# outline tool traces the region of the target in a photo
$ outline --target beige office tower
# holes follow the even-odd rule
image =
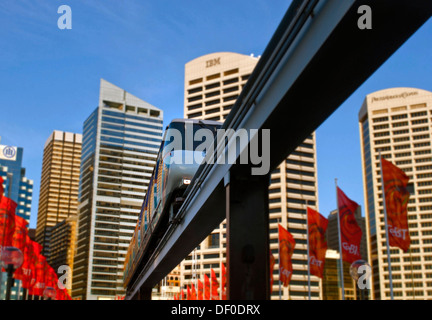
[[[271,185],[269,189],[270,248],[276,259],[272,292],[272,299],[308,299],[307,253],[306,240],[306,207],[310,206],[317,210],[318,200],[316,169],[315,134],[311,134],[271,175]],[[217,120],[223,122],[232,108],[258,61],[258,57],[226,52],[218,52],[199,57],[187,63],[185,67],[185,102],[184,113],[186,118]],[[204,273],[209,277],[212,268],[221,283],[221,264],[226,262],[226,225],[225,221],[208,236],[181,264],[181,273],[182,287],[189,285],[197,279],[203,281]],[[292,233],[296,241],[293,263],[294,273],[289,287],[279,290],[278,257],[278,226],[279,222]],[[312,276],[311,281],[311,299],[319,299],[321,295],[319,278]]]
[[[49,137],[46,142],[44,148],[41,179],[36,232],[36,242],[40,243],[43,247],[43,254],[49,258],[49,247],[51,228],[71,216],[76,216],[78,211],[78,196],[82,141],[82,134],[58,131],[54,131]]]
[[[432,122],[432,92],[414,88],[393,88],[375,92],[367,95],[359,113],[359,123],[362,159],[365,206],[365,214],[368,233],[369,261],[372,267],[372,299],[390,299],[389,267],[387,257],[383,201],[380,170],[379,151],[382,156],[404,171],[409,177],[410,199],[408,205],[408,220],[411,242],[410,251],[405,253],[397,247],[390,247],[390,257],[394,299],[432,299],[432,150],[431,146]]]

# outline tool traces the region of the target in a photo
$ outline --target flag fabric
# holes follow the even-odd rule
[[[12,236],[12,246],[17,248],[21,250],[22,253],[24,253],[26,244],[27,230],[28,223],[25,219],[17,215],[15,215],[15,227],[14,232]]]
[[[291,233],[285,229],[282,225],[279,224],[279,261],[280,281],[282,282],[283,286],[287,287],[291,279],[293,270],[291,258],[293,254],[295,245],[295,241]]]
[[[29,294],[33,295],[42,296],[45,288],[46,278],[47,274],[48,266],[46,259],[47,258],[40,254],[37,257],[37,261],[35,267],[36,267],[36,271],[34,284],[29,291]]]
[[[198,300],[203,300],[204,294],[204,286],[202,282],[198,279]]]
[[[187,285],[187,295],[186,300],[191,300],[191,291],[189,285]]]
[[[226,292],[226,269],[224,264],[222,262],[221,267],[221,277],[222,275],[221,284],[222,296],[222,300],[226,300],[227,299]]]
[[[272,291],[273,281],[274,283],[273,272],[274,270],[275,260],[274,256],[271,251],[270,254],[270,292]]]
[[[4,190],[3,185],[4,181],[2,177],[0,175],[0,200],[1,202],[1,198],[3,197]]]
[[[7,197],[3,196],[0,201],[0,252],[4,247],[12,245],[12,240],[13,234],[15,230],[15,212],[17,207],[17,203]]]
[[[387,218],[389,241],[390,246],[398,247],[405,252],[407,252],[410,246],[410,239],[408,223],[407,207],[410,195],[407,189],[409,178],[405,173],[405,172],[385,159],[381,158],[385,199]]]
[[[325,261],[325,257],[327,249],[326,233],[328,225],[328,220],[324,217],[317,211],[307,207],[308,226],[309,252],[309,263],[310,273],[319,277],[323,279],[323,274]]]
[[[211,300],[219,300],[218,290],[219,286],[219,282],[218,281],[214,270],[212,268],[211,271]]]
[[[16,270],[14,274],[14,278],[22,281],[23,288],[28,289],[32,288],[36,280],[36,265],[38,257],[42,249],[42,246],[36,242],[30,239],[30,238],[27,234],[26,239],[26,247],[23,253],[24,255],[24,260],[22,266]]]
[[[355,202],[348,198],[342,190],[337,186],[337,195],[339,212],[340,226],[340,233],[342,252],[342,260],[351,263],[357,260],[361,259],[360,249],[360,245],[362,236],[362,231],[357,222],[355,216],[355,212],[359,205]]]
[[[197,300],[196,288],[195,287],[193,283],[191,285],[191,298],[188,300]]]
[[[207,274],[204,274],[204,299],[206,300],[210,300],[210,292],[211,288],[209,276],[208,278]]]

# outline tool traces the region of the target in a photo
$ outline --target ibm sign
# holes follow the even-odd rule
[[[13,161],[16,160],[17,152],[17,147],[6,146],[4,145],[0,145],[0,159],[9,160]]]

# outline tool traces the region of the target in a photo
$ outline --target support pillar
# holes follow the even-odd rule
[[[152,288],[145,287],[141,287],[138,291],[134,298],[134,300],[151,300]]]
[[[226,242],[227,288],[227,300],[266,300],[270,299],[269,231],[268,191],[269,176],[251,176],[250,169],[231,171],[225,180],[226,196],[226,226],[227,238]]]

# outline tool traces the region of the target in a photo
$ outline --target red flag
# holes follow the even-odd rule
[[[203,300],[203,296],[204,286],[202,282],[198,279],[198,300]]]
[[[311,208],[307,207],[308,222],[309,252],[309,263],[310,273],[319,277],[323,279],[323,273],[327,248],[326,233],[328,224],[328,220],[319,213]]]
[[[24,252],[24,260],[22,266],[15,271],[14,276],[17,279],[21,280],[23,288],[30,289],[34,284],[36,280],[36,265],[37,259],[42,249],[42,246],[30,239],[27,234],[26,239],[26,246]]]
[[[222,262],[221,267],[221,271],[222,269],[221,276],[222,274],[221,284],[222,296],[222,300],[226,300],[227,299],[226,294],[226,269],[224,264]]]
[[[351,263],[357,260],[361,259],[360,250],[360,246],[362,235],[362,230],[358,225],[355,216],[355,211],[359,205],[355,202],[348,198],[338,186],[337,189],[337,194],[339,211],[340,227],[340,233],[342,252],[342,260]]]
[[[39,254],[37,258],[37,261],[35,266],[36,268],[36,275],[34,284],[29,291],[29,294],[33,295],[42,296],[45,288],[46,277],[47,273],[48,265],[44,256]]]
[[[387,218],[389,239],[389,245],[392,246],[398,247],[405,252],[407,252],[410,246],[410,239],[407,212],[407,207],[410,195],[407,189],[409,178],[402,170],[382,157],[382,168],[384,187]]]
[[[196,288],[195,287],[193,283],[191,285],[191,296],[190,300],[197,300]]]
[[[204,273],[204,299],[206,300],[210,300],[210,280],[206,273],[205,275]]]
[[[191,300],[191,293],[189,285],[187,285],[187,295],[186,300]]]
[[[28,224],[26,220],[23,218],[17,215],[15,215],[15,228],[14,232],[12,236],[12,246],[17,248],[21,250],[23,254],[25,249],[26,244],[27,228]]]
[[[283,226],[279,224],[279,262],[280,278],[283,286],[287,287],[291,279],[293,270],[291,258],[293,254],[295,245],[295,241],[293,237]]]
[[[7,197],[3,196],[0,201],[0,251],[4,247],[12,245],[12,237],[15,230],[15,213],[17,205],[14,201]]]
[[[218,287],[219,289],[219,283],[217,279],[216,275],[213,269],[211,269],[211,300],[219,300]]]
[[[0,200],[1,202],[1,198],[3,197],[4,190],[3,185],[4,181],[2,177],[0,175]]]
[[[270,291],[272,291],[273,281],[274,283],[273,274],[275,262],[275,259],[273,254],[272,253],[271,251],[270,253]]]

